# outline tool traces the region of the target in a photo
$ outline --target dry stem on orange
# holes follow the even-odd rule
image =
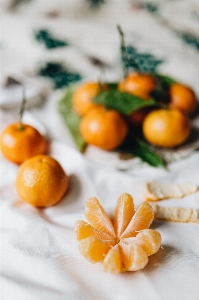
[[[89,261],[93,263],[102,262],[104,270],[108,272],[115,273],[127,271],[135,271],[144,268],[148,262],[148,256],[157,252],[161,243],[161,237],[160,233],[151,229],[148,229],[153,220],[154,216],[153,210],[149,203],[143,202],[134,212],[134,205],[132,196],[124,192],[118,199],[114,215],[114,220],[112,222],[104,209],[95,197],[89,198],[86,203],[86,217],[90,224],[84,221],[80,220],[75,223],[75,233],[78,241],[80,241],[79,246],[80,253]]]

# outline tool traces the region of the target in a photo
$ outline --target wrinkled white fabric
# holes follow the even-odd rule
[[[104,272],[100,264],[91,264],[80,255],[73,229],[75,220],[84,219],[85,201],[92,196],[97,197],[108,213],[112,216],[118,197],[125,192],[133,196],[136,208],[143,200],[145,182],[154,180],[166,183],[181,183],[189,180],[199,185],[199,152],[195,151],[183,158],[169,164],[168,169],[154,168],[138,161],[124,171],[113,168],[114,162],[112,156],[109,163],[102,160],[98,163],[91,161],[89,156],[84,156],[77,151],[71,136],[57,110],[57,103],[63,94],[62,90],[54,91],[49,87],[49,94],[44,104],[38,107],[39,99],[29,99],[31,109],[24,116],[24,121],[36,126],[42,133],[47,135],[50,141],[50,155],[59,161],[70,178],[70,187],[68,192],[60,203],[53,207],[42,209],[34,208],[20,199],[15,189],[15,182],[18,166],[8,161],[0,154],[0,234],[1,240],[0,255],[1,281],[0,296],[1,300],[95,300],[179,300],[198,300],[199,290],[198,280],[199,276],[199,224],[154,221],[152,227],[162,234],[162,248],[154,255],[150,257],[148,265],[141,271],[114,275]],[[182,1],[152,1],[160,6],[158,16],[139,8],[138,1],[122,1],[110,0],[98,10],[90,10],[83,0],[57,1],[35,0],[20,6],[16,14],[6,11],[9,1],[1,1],[0,8],[4,12],[1,17],[3,28],[1,35],[1,85],[7,76],[12,75],[22,80],[27,77],[34,78],[35,72],[43,61],[61,61],[87,78],[99,79],[99,70],[89,62],[88,55],[96,56],[108,64],[105,74],[107,80],[117,80],[122,74],[118,51],[119,39],[115,24],[121,24],[126,33],[127,41],[145,52],[149,51],[161,59],[165,57],[165,61],[160,67],[160,72],[167,74],[191,86],[199,96],[199,57],[197,49],[185,44],[175,35],[173,30],[182,29],[198,36],[198,17],[199,11],[198,0]],[[48,51],[33,39],[32,32],[38,28],[48,28],[55,36],[72,41],[72,45],[65,49],[60,48]],[[161,201],[160,205],[199,208],[199,192],[182,198]],[[1,110],[1,129],[18,118],[18,111]],[[47,13],[59,11],[60,17],[53,19],[46,19]],[[198,124],[198,118],[193,122]],[[136,6],[137,10],[131,9]]]

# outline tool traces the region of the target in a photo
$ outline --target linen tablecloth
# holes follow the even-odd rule
[[[38,90],[38,94],[45,92],[45,98],[29,97],[28,101],[29,107],[24,116],[24,121],[34,125],[44,134],[48,136],[50,143],[50,155],[59,161],[70,178],[70,187],[68,192],[60,203],[53,207],[42,209],[35,208],[22,201],[15,190],[15,182],[18,166],[8,161],[0,154],[0,197],[1,213],[0,217],[1,233],[1,286],[0,295],[2,300],[22,299],[31,300],[41,299],[56,300],[66,299],[77,300],[129,300],[133,299],[146,300],[154,299],[161,300],[197,300],[199,296],[199,225],[194,223],[174,223],[155,220],[151,227],[162,234],[162,246],[158,252],[150,257],[148,265],[141,271],[112,275],[103,271],[100,264],[90,264],[80,255],[73,229],[75,220],[84,219],[85,201],[92,196],[97,197],[108,213],[112,214],[118,197],[125,192],[133,196],[136,208],[142,201],[145,183],[153,180],[166,183],[182,183],[188,180],[199,185],[199,153],[196,149],[187,155],[170,163],[167,169],[155,168],[141,162],[124,171],[118,169],[109,164],[99,164],[79,153],[68,130],[58,112],[57,105],[64,93],[65,85],[56,89],[51,80],[38,76],[38,71],[46,62],[60,63],[83,79],[98,79],[101,71],[96,62],[96,58],[104,65],[106,80],[117,80],[122,74],[119,52],[119,39],[115,24],[120,24],[125,32],[127,43],[142,53],[148,53],[161,62],[158,67],[158,71],[190,85],[199,96],[198,80],[199,76],[199,10],[198,1],[106,1],[99,7],[91,8],[88,1],[51,1],[34,0],[20,2],[15,11],[11,9],[11,1],[1,1],[2,34],[1,39],[1,86],[5,88],[5,82],[9,76],[24,82],[29,81],[34,82],[37,88],[39,82],[44,89]],[[19,100],[14,93],[9,106],[2,91],[1,98],[1,130],[8,124],[18,119]],[[35,39],[35,31],[46,29],[59,40],[70,43],[65,47],[49,49]],[[180,199],[162,200],[161,206],[173,206],[199,208],[199,192]],[[198,123],[197,117],[193,122]]]

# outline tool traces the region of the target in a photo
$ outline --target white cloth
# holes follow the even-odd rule
[[[148,265],[141,271],[114,275],[103,272],[100,264],[90,264],[80,254],[73,230],[74,222],[79,219],[84,219],[85,201],[92,196],[96,196],[108,212],[112,215],[118,197],[125,191],[133,196],[136,207],[142,202],[145,182],[155,180],[167,183],[180,183],[189,180],[199,185],[199,151],[193,151],[189,156],[171,163],[166,170],[152,167],[139,163],[125,171],[117,170],[110,165],[94,163],[77,151],[71,136],[57,110],[57,101],[62,96],[63,90],[53,91],[43,105],[33,108],[25,114],[24,121],[33,124],[43,133],[47,134],[50,140],[50,154],[59,161],[70,178],[70,189],[61,202],[54,207],[43,209],[37,209],[20,200],[15,189],[15,182],[18,166],[8,161],[0,154],[0,203],[1,207],[0,222],[1,245],[0,249],[1,285],[0,295],[2,300],[67,300],[153,300],[198,300],[199,290],[198,280],[199,276],[199,224],[154,221],[152,227],[162,234],[162,248],[154,255],[150,257]],[[83,0],[59,1],[35,0],[20,6],[16,14],[4,11],[9,1],[1,1],[2,18],[1,57],[1,84],[7,75],[12,75],[20,78],[33,77],[41,62],[51,60],[63,61],[67,65],[87,77],[97,79],[100,71],[89,62],[87,56],[92,55],[101,59],[109,65],[105,74],[108,80],[118,79],[121,75],[118,50],[119,40],[115,25],[120,23],[127,34],[127,40],[144,52],[150,51],[159,58],[165,58],[165,63],[160,66],[160,71],[173,77],[193,87],[199,96],[199,57],[197,49],[186,44],[176,37],[173,29],[181,29],[198,35],[198,0],[182,1],[152,1],[159,6],[158,16],[139,8],[138,1],[122,1],[110,0],[98,10],[90,10]],[[55,49],[49,52],[33,40],[32,32],[37,28],[49,28],[55,36],[72,41],[72,46],[65,49]],[[161,201],[160,205],[199,208],[199,192],[182,198]],[[8,124],[17,119],[17,111],[1,111],[1,130]],[[60,18],[47,20],[46,15],[56,11],[60,12]]]
[[[69,299],[79,300],[108,299],[120,300],[127,299],[170,299],[197,300],[199,291],[198,283],[199,273],[199,225],[191,223],[184,224],[154,221],[152,227],[160,232],[162,236],[162,247],[156,255],[151,256],[148,265],[141,271],[124,274],[113,275],[103,272],[100,264],[93,265],[85,260],[78,251],[78,245],[73,230],[74,222],[79,219],[85,219],[84,214],[85,201],[92,196],[96,196],[100,201],[108,213],[112,214],[114,210],[118,196],[124,192],[130,193],[133,197],[137,207],[143,200],[144,183],[149,180],[159,180],[165,182],[182,182],[189,180],[199,184],[199,174],[198,170],[199,152],[182,161],[171,164],[168,171],[151,168],[135,170],[132,174],[124,173],[111,168],[102,167],[91,163],[75,150],[58,141],[51,144],[50,154],[59,161],[70,178],[70,190],[59,204],[53,207],[44,209],[36,209],[20,200],[15,190],[15,179],[18,167],[1,157],[1,260],[2,300],[21,299],[50,299],[54,300]],[[199,208],[199,192],[179,200],[162,200],[162,205],[172,206],[193,207]]]

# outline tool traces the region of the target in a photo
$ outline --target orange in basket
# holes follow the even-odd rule
[[[119,82],[118,86],[118,90],[122,92],[126,92],[142,98],[144,99],[148,99],[149,97],[150,92],[155,88],[155,81],[154,77],[150,74],[134,73],[130,73],[124,79]]]
[[[105,150],[113,150],[121,144],[124,140],[127,134],[128,128],[126,122],[122,116],[116,111],[100,106],[96,108],[91,109],[82,119],[80,123],[80,132],[82,136],[87,143],[95,146]]]
[[[172,84],[169,90],[170,98],[170,106],[176,108],[189,115],[193,113],[196,110],[197,102],[196,96],[193,90],[190,88],[182,84],[178,83],[173,83],[175,84]]]
[[[82,116],[86,114],[91,108],[98,107],[99,105],[93,102],[92,101],[95,96],[97,96],[100,91],[100,87],[99,83],[95,82],[86,82],[88,83],[84,83],[77,87],[77,88],[74,92],[72,98],[72,106],[75,112],[80,116]],[[103,87],[102,87],[103,89],[105,88]]]
[[[22,164],[20,165],[16,180],[16,189],[21,199],[36,207],[46,207],[54,205],[60,201],[68,189],[69,185],[69,179],[62,167],[55,159],[49,156],[41,155],[37,155],[27,160]]]
[[[115,210],[113,223],[104,209],[95,197],[89,198],[86,203],[86,209],[85,214],[89,223],[80,220],[75,223],[75,231],[76,237],[79,242],[79,251],[86,259],[92,263],[96,263],[101,262],[105,271],[113,273],[128,271],[136,271],[145,267],[148,262],[148,256],[157,252],[161,244],[161,237],[160,233],[151,229],[148,229],[153,220],[154,216],[153,210],[149,203],[143,202],[134,212],[134,205],[132,196],[124,192],[118,199],[117,205]]]

